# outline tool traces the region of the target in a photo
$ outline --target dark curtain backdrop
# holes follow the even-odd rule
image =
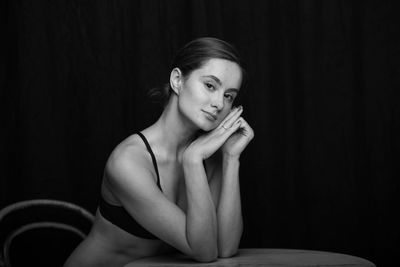
[[[95,212],[99,196],[103,167],[110,152],[122,139],[154,122],[162,109],[146,96],[148,89],[168,82],[170,61],[176,49],[191,39],[202,36],[215,36],[231,42],[241,51],[250,77],[240,100],[244,107],[244,115],[257,134],[241,159],[241,188],[245,226],[241,247],[297,248],[334,251],[364,257],[381,266],[390,266],[400,254],[399,187],[399,118],[398,77],[400,73],[399,30],[395,1],[288,1],[199,1],[148,1],[110,0],[10,1],[2,3],[3,63],[1,81],[1,153],[0,208],[17,201],[35,198],[53,198],[73,202]]]

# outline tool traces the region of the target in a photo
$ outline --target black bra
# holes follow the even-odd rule
[[[141,226],[126,210],[123,206],[118,206],[110,204],[101,197],[100,201],[99,210],[102,216],[113,224],[131,234],[142,238],[151,239],[158,239],[158,238]],[[141,132],[136,133],[141,137],[147,148],[147,149],[151,156],[152,160],[157,176],[157,184],[161,191],[162,191],[158,169],[156,159],[154,154],[146,138]]]

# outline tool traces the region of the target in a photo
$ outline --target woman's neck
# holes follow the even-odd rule
[[[156,138],[159,147],[161,147],[164,152],[170,156],[175,156],[178,158],[184,150],[191,142],[196,135],[198,131],[190,122],[179,113],[176,99],[175,99],[169,101],[162,114],[156,123],[151,126],[154,130],[154,135]]]

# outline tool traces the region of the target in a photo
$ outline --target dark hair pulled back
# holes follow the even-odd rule
[[[228,60],[237,63],[240,67],[242,71],[243,81],[245,76],[245,70],[243,69],[242,62],[236,49],[229,43],[219,39],[210,37],[203,37],[191,41],[181,48],[176,54],[169,69],[178,68],[180,69],[184,78],[188,77],[191,73],[193,71],[202,67],[205,62],[211,59],[215,58]],[[165,105],[170,97],[171,91],[170,83],[169,82],[160,88],[155,88],[150,91],[150,97],[155,99]]]

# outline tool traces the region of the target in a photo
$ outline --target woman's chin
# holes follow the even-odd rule
[[[210,123],[206,124],[200,125],[199,130],[206,132],[208,132],[213,130],[218,126],[214,124],[208,124]]]
[[[198,128],[199,131],[208,132],[213,130],[218,126],[220,122],[218,120],[214,120],[212,121],[208,119],[204,120],[200,120],[194,121],[194,124],[196,128]]]

